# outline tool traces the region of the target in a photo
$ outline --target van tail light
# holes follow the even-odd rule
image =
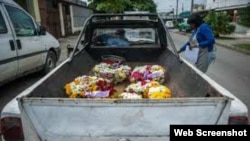
[[[0,128],[0,133],[2,136],[4,140],[9,141],[24,141],[24,138],[22,126],[21,119],[16,117],[5,117],[7,118],[3,118],[1,119]]]
[[[233,117],[229,117],[228,124],[231,125],[249,125],[249,121],[248,117],[242,116],[231,116]]]

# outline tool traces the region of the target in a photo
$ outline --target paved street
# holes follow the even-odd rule
[[[217,45],[217,58],[214,64],[211,65],[207,74],[213,79],[221,85],[223,86],[234,94],[238,97],[247,105],[248,109],[250,109],[250,89],[249,85],[250,83],[250,56],[237,52],[231,50]],[[174,32],[170,32],[175,42],[177,48],[181,47],[188,39],[188,36],[181,35]],[[249,116],[250,118],[250,114],[249,112]]]
[[[250,83],[250,56],[245,55],[225,48],[220,46],[216,46],[218,47],[217,58],[216,62],[209,68],[208,75],[213,79],[239,97],[242,101],[246,103],[250,110],[250,87],[248,86]],[[3,106],[10,100],[18,94],[38,80],[42,76],[38,74],[34,74],[27,76],[12,82],[7,85],[0,87],[0,110],[2,110]],[[74,44],[76,40],[77,36],[73,36],[65,39],[60,39],[61,44],[62,48],[62,58],[58,61],[61,62],[66,58],[66,46],[69,44]],[[177,47],[180,47],[189,38],[186,36],[171,32],[173,38]]]

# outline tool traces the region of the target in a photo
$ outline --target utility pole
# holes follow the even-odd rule
[[[191,13],[192,15],[193,11],[194,0],[191,0]]]
[[[176,3],[176,20],[177,22],[178,14],[178,10],[179,0],[177,0]]]
[[[174,7],[172,11],[173,11],[172,15],[173,13],[172,19],[174,22]]]
[[[182,2],[182,13],[184,10],[184,6]]]

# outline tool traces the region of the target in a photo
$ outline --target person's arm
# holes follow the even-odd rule
[[[184,51],[185,51],[187,45],[189,45],[189,42],[186,43],[182,46],[178,52],[179,53],[183,52]]]
[[[202,26],[200,29],[199,34],[200,34],[206,39],[203,41],[199,42],[199,47],[204,48],[212,45],[216,42],[215,41],[211,28],[208,26]]]

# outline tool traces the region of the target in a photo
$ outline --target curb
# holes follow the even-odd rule
[[[234,45],[229,45],[218,42],[216,42],[216,44],[229,49],[240,52],[247,55],[250,55],[250,51],[245,49],[242,49],[238,47],[232,46]]]

